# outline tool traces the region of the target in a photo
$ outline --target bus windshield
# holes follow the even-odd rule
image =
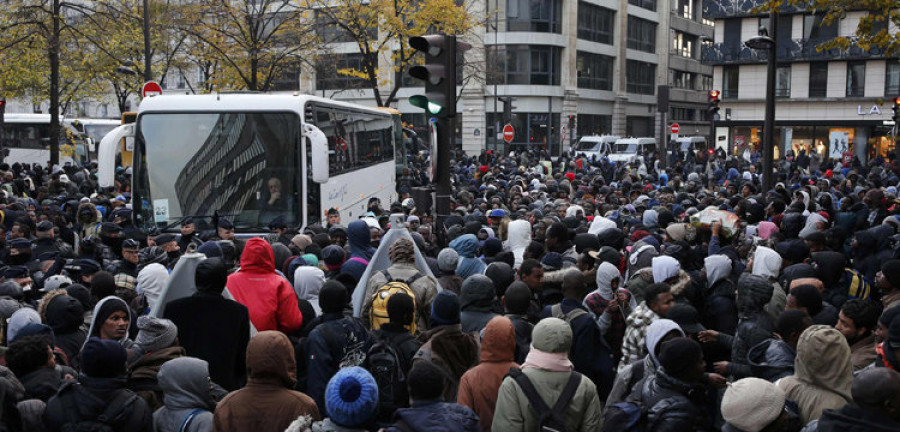
[[[624,154],[629,154],[637,152],[637,145],[633,143],[615,143],[615,153]]]
[[[296,225],[302,204],[300,190],[300,117],[294,113],[273,112],[253,113],[230,113],[144,113],[138,120],[138,151],[142,151],[134,187],[135,203],[140,206],[146,228],[155,225],[161,228],[177,222],[184,216],[192,216],[199,229],[212,228],[213,213],[233,221],[236,232],[267,231],[267,223],[282,215],[289,226]]]

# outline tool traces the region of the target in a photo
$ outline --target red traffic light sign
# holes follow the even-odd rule
[[[514,127],[510,124],[506,124],[503,129],[503,138],[505,142],[510,143],[513,141],[515,134]]]
[[[678,134],[680,129],[680,127],[678,123],[674,123],[671,125],[671,129],[670,129],[672,134]]]
[[[162,94],[162,89],[159,83],[152,81],[148,81],[142,86],[141,95],[145,98],[160,95]]]

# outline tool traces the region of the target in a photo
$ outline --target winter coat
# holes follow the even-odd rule
[[[573,339],[570,351],[570,358],[575,370],[594,382],[597,388],[598,395],[601,400],[605,400],[612,387],[615,376],[614,370],[615,366],[611,351],[606,344],[600,331],[590,313],[586,313],[568,322],[573,332]],[[575,300],[565,297],[560,304],[562,314],[567,314],[578,308],[584,310],[583,306]],[[551,317],[552,306],[546,306],[542,313],[542,318]]]
[[[666,335],[672,331],[676,331],[684,336],[683,330],[673,321],[666,319],[656,320],[656,324],[649,328],[645,340],[648,353],[644,358],[627,366],[621,371],[616,376],[613,388],[606,400],[607,406],[626,400],[637,389],[641,389],[647,378],[654,375],[659,367],[659,361],[655,353],[657,346]],[[641,372],[636,371],[636,367],[637,363],[641,363]],[[633,375],[638,373],[642,376]]]
[[[500,385],[511,368],[520,366],[514,362],[515,345],[515,328],[510,320],[501,316],[491,320],[484,329],[480,354],[481,363],[468,371],[461,377],[457,398],[457,403],[470,407],[477,414],[483,431],[490,431]]]
[[[80,375],[77,381],[63,386],[58,393],[49,400],[44,415],[44,423],[49,432],[61,431],[63,426],[70,421],[67,412],[67,406],[72,403],[77,407],[79,420],[97,419],[114,399],[123,397],[131,392],[125,388],[125,380],[121,378],[97,378]],[[122,411],[126,414],[119,423],[113,425],[113,430],[120,432],[153,432],[152,421],[152,413],[144,399],[137,397]]]
[[[124,348],[129,349],[134,346],[134,342],[129,337],[132,322],[134,324],[134,318],[128,305],[121,298],[113,296],[109,296],[100,300],[95,306],[92,313],[87,337],[100,337],[100,330],[108,315],[104,316],[99,315],[101,309],[109,310],[103,306],[108,302],[120,302],[120,306],[128,315],[128,329],[122,339],[118,341]]]
[[[772,337],[774,330],[774,322],[769,314],[764,311],[760,311],[742,318],[738,325],[737,331],[734,336],[732,343],[732,350],[731,361],[728,366],[728,374],[733,376],[738,379],[750,376],[751,372],[748,362],[748,354],[750,349],[759,344]]]
[[[865,368],[872,364],[878,356],[875,349],[876,345],[875,336],[873,332],[868,335],[858,340],[851,346],[850,346],[853,371],[856,372]]]
[[[354,276],[356,280],[361,280],[369,261],[373,258],[376,250],[371,246],[370,242],[371,236],[369,226],[365,221],[358,220],[350,223],[347,228],[348,244],[350,248],[350,255],[347,261],[341,267],[340,272]]]
[[[387,268],[387,272],[394,281],[407,281],[417,274],[421,275],[410,286],[415,296],[417,328],[423,331],[429,327],[431,312],[431,304],[438,291],[438,285],[437,280],[427,274],[413,263],[396,263]],[[372,272],[366,287],[366,293],[363,305],[362,316],[367,325],[371,328],[370,313],[374,294],[377,289],[386,284],[387,280],[381,272]]]
[[[292,332],[301,328],[303,318],[298,307],[297,299],[293,288],[287,280],[275,273],[274,253],[271,247],[262,238],[251,238],[247,243],[241,256],[241,270],[228,276],[227,288],[236,301],[246,306],[252,323],[258,331],[276,330],[284,332]]]
[[[448,290],[453,292],[458,295],[460,294],[463,279],[454,273],[450,274],[444,274],[438,278],[438,283],[443,290]]]
[[[207,363],[200,359],[185,357],[169,364],[161,369],[158,375],[159,384],[164,393],[164,405],[153,414],[154,431],[159,432],[181,432],[179,429],[182,423],[193,410],[198,410],[191,421],[190,426],[183,432],[211,432],[213,428],[213,415],[216,405],[210,394],[208,368]]]
[[[217,406],[214,415],[214,430],[218,432],[246,432],[283,431],[296,419],[302,415],[310,415],[315,421],[320,419],[319,411],[315,403],[309,396],[290,389],[296,384],[296,367],[293,348],[285,334],[273,331],[265,331],[259,333],[251,340],[247,350],[247,364],[249,376],[247,386],[228,395]]]
[[[753,269],[751,274],[764,277],[770,281],[774,288],[772,296],[768,303],[766,304],[765,309],[769,314],[774,322],[785,308],[787,301],[787,295],[784,289],[778,284],[777,279],[781,270],[782,259],[778,253],[771,249],[766,247],[758,247],[753,258]]]
[[[660,317],[647,306],[646,302],[641,302],[635,310],[627,317],[626,321],[627,327],[622,347],[622,358],[619,363],[618,370],[621,372],[628,365],[643,358],[646,354],[644,341],[649,325]]]
[[[773,382],[773,383],[780,379],[794,374],[794,364],[796,353],[788,344],[779,339],[766,339],[766,340],[751,348],[748,353],[748,360],[753,376]]]
[[[65,290],[56,290],[47,297],[41,304],[38,309],[43,321],[53,329],[55,346],[63,351],[69,360],[70,366],[76,360],[88,333],[82,328],[84,320],[84,308],[77,300],[66,294]]]
[[[796,402],[799,407],[801,419],[806,423],[819,418],[825,409],[838,409],[852,401],[850,390],[852,379],[852,367],[850,349],[844,337],[837,331],[827,326],[815,325],[802,332],[798,343],[797,354],[795,361],[795,374],[780,380],[777,384],[785,393],[787,398]]]
[[[307,369],[307,394],[316,402],[317,406],[324,407],[325,399],[325,393],[328,382],[341,367],[362,366],[367,352],[371,345],[371,336],[359,318],[344,317],[342,313],[326,313],[322,318],[322,322],[311,332],[306,340],[306,352],[308,360]]]
[[[706,293],[705,303],[706,307],[703,313],[703,321],[707,329],[715,330],[721,333],[729,334],[733,335],[736,331],[738,323],[738,313],[734,296],[736,289],[734,282],[730,279],[726,276],[712,284]]]
[[[634,297],[636,302],[641,303],[644,299],[644,290],[653,283],[652,269],[648,267],[632,273],[626,285],[626,287]]]
[[[839,409],[833,410],[825,410],[820,419],[804,428],[801,432],[895,432],[900,430],[900,421],[892,419],[870,410],[865,410],[854,404],[849,403]]]
[[[608,308],[610,301],[617,295],[611,290],[611,285],[614,280],[618,280],[621,287],[621,274],[615,265],[604,262],[597,268],[595,278],[597,289],[585,297],[583,303],[586,308],[593,313],[598,326],[607,344],[610,348],[616,360],[621,359],[621,348],[626,328],[625,319],[637,306],[634,296],[629,294],[629,301],[616,308]]]
[[[59,367],[55,368],[43,367],[19,377],[19,379],[25,390],[25,399],[30,399],[34,398],[47,402],[51,397],[55,395],[60,387],[63,383],[63,376],[60,372]]]
[[[414,361],[429,361],[444,372],[444,389],[443,400],[456,400],[459,381],[466,371],[478,364],[480,346],[478,337],[474,334],[462,332],[460,324],[436,327],[422,334],[419,339],[424,342],[414,357]]]
[[[189,356],[200,358],[208,362],[209,372],[212,381],[231,391],[241,388],[246,380],[246,350],[250,335],[249,313],[247,307],[235,301],[227,299],[216,293],[200,291],[192,296],[169,302],[165,309],[164,317],[171,320],[178,328],[178,341]]]
[[[450,242],[449,246],[457,252],[459,257],[456,274],[464,279],[473,274],[483,274],[486,268],[485,263],[476,257],[478,246],[478,240],[476,236],[472,234],[466,234],[457,238]]]
[[[402,421],[403,427],[393,426],[385,429],[389,432],[477,432],[481,430],[478,418],[470,408],[458,404],[443,402],[436,400],[428,401],[414,401],[410,408],[399,409],[394,416],[395,425]]]
[[[183,348],[179,346],[173,346],[147,353],[137,359],[131,367],[127,382],[128,388],[147,401],[149,408],[154,411],[163,405],[162,391],[159,385],[157,377],[159,371],[162,364],[172,359],[184,356],[185,352]]]
[[[493,302],[496,298],[493,284],[483,283],[470,283],[465,290],[462,291],[459,297],[461,308],[460,318],[461,330],[466,333],[471,332],[480,333],[492,318],[499,316],[492,311]]]
[[[538,430],[538,421],[536,410],[530,406],[530,402],[518,383],[512,377],[506,377],[501,384],[494,413],[492,431],[500,432],[515,431],[529,432]],[[564,415],[568,431],[599,431],[602,424],[602,412],[603,406],[597,394],[596,387],[592,381],[583,377]],[[557,372],[534,368],[526,368],[521,371],[531,382],[543,400],[549,407],[553,407],[561,394],[570,377],[571,372]]]
[[[520,315],[509,314],[504,315],[511,320],[515,328],[516,340],[516,345],[515,362],[520,364],[524,363],[526,357],[530,349],[532,338],[532,333],[534,325],[530,323],[525,315]]]
[[[712,431],[711,424],[704,406],[706,396],[705,389],[702,385],[687,383],[669,375],[660,367],[653,376],[648,378],[644,383],[641,395],[641,399],[647,412],[646,423],[647,430],[658,432],[695,431]]]

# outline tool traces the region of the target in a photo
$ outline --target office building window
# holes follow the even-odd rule
[[[357,37],[343,28],[338,26],[336,22],[336,17],[340,16],[341,11],[330,8],[315,10],[315,15],[316,25],[315,30],[318,37],[325,43],[329,43],[352,42],[357,40]],[[368,20],[373,24],[366,28],[365,36],[360,36],[360,39],[377,40],[378,28],[374,20]],[[364,19],[358,19],[360,23],[368,21]]]
[[[809,98],[824,98],[827,94],[827,86],[828,62],[815,62],[810,64],[809,87]]]
[[[725,19],[723,28],[724,38],[723,43],[726,48],[730,50],[738,50],[742,47],[741,30],[741,18],[732,18],[730,19]]]
[[[562,0],[508,0],[507,5],[507,31],[547,32],[554,33],[561,33]]]
[[[792,27],[794,15],[783,14],[779,14],[777,21],[778,28],[777,29],[778,36],[777,40],[779,47],[786,47],[791,46],[793,42],[792,37]],[[769,21],[768,17],[761,17],[759,20],[759,27],[769,29]]]
[[[790,97],[791,75],[791,65],[781,65],[777,67],[776,76],[776,81],[775,96],[781,98],[786,98]]]
[[[329,89],[338,90],[356,88],[361,88],[366,86],[366,79],[348,75],[338,71],[351,69],[356,71],[363,72],[367,63],[364,54],[339,54],[328,56],[318,63],[316,69],[316,89]],[[376,56],[371,56],[370,62],[377,62]]]
[[[885,97],[890,98],[894,98],[900,96],[900,60],[894,59],[892,60],[888,60],[886,65],[885,88]]]
[[[739,66],[725,66],[723,70],[722,97],[725,98],[731,98],[738,99],[739,77]]]
[[[713,75],[700,75],[699,84],[698,90],[703,90],[708,91],[713,89]]]
[[[653,11],[656,11],[657,5],[655,0],[628,0],[629,4],[636,6]]]
[[[838,28],[839,20],[834,20],[829,24],[824,24],[825,15],[823,14],[804,15],[804,24],[803,39],[818,42],[822,42],[833,39],[838,36]]]
[[[647,63],[634,60],[627,60],[626,69],[626,88],[627,92],[632,93],[650,95],[655,94],[655,88],[656,65],[651,63]]]
[[[688,19],[693,19],[694,11],[694,0],[675,0],[674,5],[674,11],[676,15]]]
[[[694,48],[698,37],[678,31],[674,31],[673,44],[673,51],[675,55],[690,58],[694,58]]]
[[[628,48],[651,53],[655,52],[656,29],[657,23],[632,16],[628,16],[627,39],[627,46]]]
[[[579,88],[583,88],[601,90],[612,90],[613,70],[614,58],[608,56],[578,51],[577,54],[577,69],[578,79],[577,84]]]
[[[578,121],[577,130],[579,136],[611,134],[612,115],[580,114],[579,112],[577,120]]]
[[[579,2],[578,9],[578,21],[577,36],[581,39],[607,44],[613,44],[614,38],[614,31],[615,11],[588,3],[584,2]]]
[[[637,137],[655,137],[654,119],[653,117],[633,116],[628,116],[626,119],[626,136]]]
[[[515,45],[494,46],[487,52],[488,67],[487,75],[488,84],[531,85],[559,85],[560,79],[560,48],[547,46]]]
[[[846,95],[848,97],[860,97],[864,96],[865,76],[865,62],[861,61],[856,62],[847,62]]]
[[[696,109],[681,107],[671,107],[671,120],[678,121],[697,121],[697,111]]]

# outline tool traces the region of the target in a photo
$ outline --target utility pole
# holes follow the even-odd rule
[[[59,86],[60,76],[59,72],[60,36],[60,10],[61,12],[60,0],[53,0],[51,6],[52,10],[51,15],[51,32],[48,43],[48,54],[50,66],[50,105],[49,109],[50,117],[49,131],[50,159],[50,163],[51,167],[59,164],[60,153],[59,142],[60,133],[59,110]]]
[[[149,7],[149,0],[143,0],[143,28],[144,50],[144,78],[145,82],[152,81],[152,73],[151,50],[150,38]]]

